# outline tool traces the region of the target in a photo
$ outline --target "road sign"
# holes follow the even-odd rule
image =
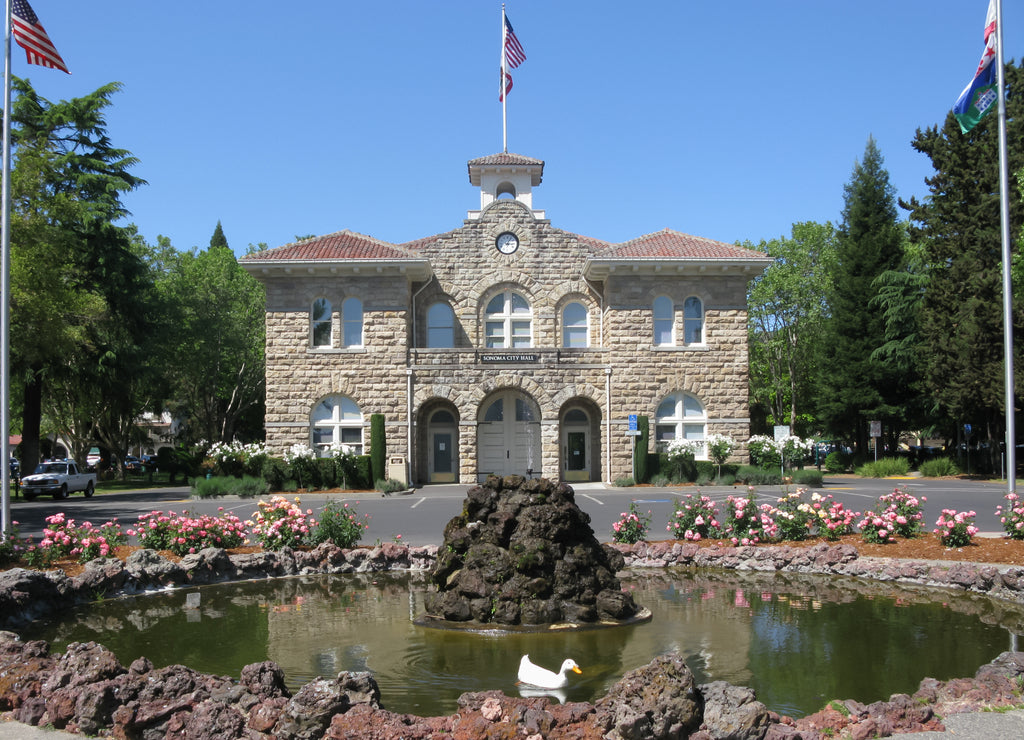
[[[630,431],[634,431],[638,430],[638,414],[630,414],[628,417],[628,428]]]

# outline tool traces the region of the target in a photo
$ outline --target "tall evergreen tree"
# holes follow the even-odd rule
[[[885,323],[879,310],[872,302],[879,290],[874,281],[883,272],[897,269],[902,262],[905,233],[897,218],[896,199],[875,140],[869,136],[862,161],[856,163],[849,183],[845,186],[844,207],[837,235],[837,263],[831,295],[828,340],[823,346],[825,358],[819,389],[818,409],[832,434],[854,439],[860,454],[866,452],[870,420],[882,420],[891,441],[903,427],[891,391],[899,377],[894,367],[873,357],[874,351],[884,343]]]
[[[12,263],[11,282],[11,377],[23,388],[22,459],[29,470],[37,460],[45,389],[49,378],[93,367],[113,349],[109,341],[115,331],[136,336],[146,311],[140,310],[138,288],[139,266],[125,246],[125,233],[113,223],[127,214],[120,198],[145,182],[129,172],[137,162],[129,152],[113,147],[107,135],[104,112],[120,85],[112,82],[81,98],[53,103],[39,96],[26,79],[13,79],[15,95],[11,111],[13,154],[11,240]],[[89,352],[89,359],[69,364],[70,356]],[[89,382],[79,377],[80,387]]]
[[[218,221],[213,234],[211,237],[209,247],[223,247],[228,248],[229,246],[220,221],[219,219]]]
[[[924,246],[929,275],[920,313],[925,383],[949,423],[949,435],[957,439],[969,423],[976,441],[988,442],[990,468],[998,469],[998,447],[1005,433],[1005,381],[1002,300],[1002,255],[999,192],[998,120],[994,115],[986,118],[965,135],[951,113],[942,126],[917,131],[912,146],[929,157],[936,174],[926,179],[930,194],[925,200],[912,199],[904,206],[910,210],[912,237]],[[1010,64],[1005,69],[1010,172],[1019,172],[1024,166],[1024,151],[1011,143],[1024,140],[1024,102],[1020,92],[1024,83],[1024,67]],[[1012,235],[1018,233],[1022,223],[1022,203],[1019,197],[1009,197]],[[1022,384],[1022,342],[1015,343],[1016,392]],[[1014,305],[1014,334],[1019,337],[1024,319],[1019,302]]]

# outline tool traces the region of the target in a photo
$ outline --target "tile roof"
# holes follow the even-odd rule
[[[344,230],[330,234],[247,255],[240,260],[244,262],[275,261],[347,260],[395,260],[420,259],[420,257],[399,246],[348,230]]]
[[[505,152],[495,154],[469,160],[468,167],[479,166],[512,166],[535,165],[543,166],[545,161],[517,154]]]
[[[770,257],[761,252],[701,237],[694,236],[669,229],[665,229],[621,243],[610,245],[593,255],[596,259],[639,259],[654,260],[658,259],[728,261],[771,261]]]

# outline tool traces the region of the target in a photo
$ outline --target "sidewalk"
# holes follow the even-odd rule
[[[1008,712],[983,712],[952,715],[944,720],[944,725],[948,728],[946,732],[900,733],[891,737],[918,740],[1019,740],[1024,737],[1024,710],[1015,710]],[[54,730],[35,727],[0,718],[0,740],[68,740],[74,738],[80,739],[86,736]]]

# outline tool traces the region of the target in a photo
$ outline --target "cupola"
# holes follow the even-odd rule
[[[468,216],[469,220],[476,220],[491,203],[502,197],[509,197],[523,204],[539,219],[545,218],[544,211],[532,209],[532,189],[541,183],[544,165],[544,161],[520,155],[506,152],[475,159],[468,161],[468,171],[471,184],[480,188],[480,211],[469,211]]]

